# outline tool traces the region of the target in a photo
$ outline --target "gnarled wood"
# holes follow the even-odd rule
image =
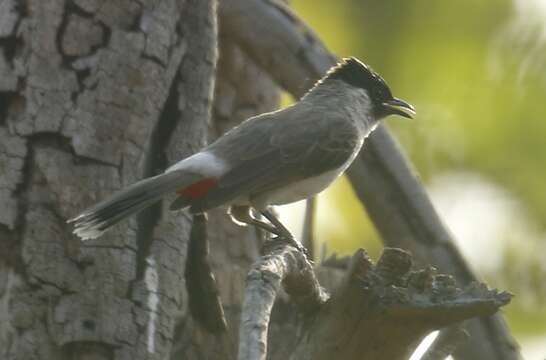
[[[306,314],[315,313],[326,300],[327,296],[315,276],[314,270],[307,258],[299,249],[284,243],[282,239],[274,239],[271,243],[265,254],[254,264],[248,274],[240,326],[238,360],[256,360],[265,359],[267,354],[268,329],[271,318],[271,311],[282,284],[287,293],[298,306],[300,311]]]
[[[488,290],[484,285],[476,284],[469,286],[462,290],[456,287],[453,278],[445,275],[436,274],[430,269],[411,271],[411,256],[404,251],[387,247],[375,267],[363,250],[357,251],[352,259],[345,277],[330,299],[317,314],[310,326],[305,329],[291,358],[301,360],[312,359],[319,360],[334,359],[355,360],[359,359],[396,360],[408,359],[421,338],[431,331],[472,317],[491,315],[510,301],[511,295]]]

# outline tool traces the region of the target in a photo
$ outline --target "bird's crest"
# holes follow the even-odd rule
[[[341,80],[353,86],[365,89],[369,92],[373,93],[379,90],[388,90],[388,87],[383,78],[367,65],[363,63],[354,57],[344,59],[337,65],[331,68],[326,75],[325,79],[336,79]]]

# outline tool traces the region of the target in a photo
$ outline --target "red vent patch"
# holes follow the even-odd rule
[[[188,186],[184,188],[181,188],[176,191],[180,196],[185,196],[192,199],[198,198],[206,194],[211,188],[215,187],[218,181],[214,178],[205,178]]]

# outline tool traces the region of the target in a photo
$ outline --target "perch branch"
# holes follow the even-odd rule
[[[365,149],[357,158],[347,173],[358,196],[366,207],[385,244],[411,250],[420,264],[436,263],[443,271],[453,274],[462,285],[469,284],[476,279],[452,243],[451,237],[441,222],[419,180],[397,147],[395,141],[384,126],[380,126],[366,141]],[[329,52],[312,30],[282,3],[272,0],[222,0],[219,5],[220,27],[227,33],[261,66],[284,88],[295,97],[299,97],[336,62],[336,57]],[[498,359],[519,359],[518,346],[511,337],[501,315],[471,321],[468,326],[472,338],[462,346],[459,355],[463,358]]]
[[[312,266],[301,251],[277,239],[271,242],[271,248],[266,250],[266,254],[255,263],[247,276],[247,281],[242,311],[239,339],[239,360],[258,360],[266,358],[267,350],[267,336],[270,317],[273,305],[282,284],[286,292],[297,305],[302,312],[310,314],[316,311],[327,300],[327,295],[320,286],[315,276]]]
[[[512,299],[510,294],[487,289],[483,284],[474,284],[462,290],[456,287],[452,277],[438,274],[431,268],[418,271],[410,271],[412,264],[411,256],[405,250],[386,248],[375,267],[363,250],[357,251],[351,260],[348,271],[338,289],[325,306],[329,311],[321,311],[291,359],[308,360],[323,360],[336,358],[350,360],[363,359],[388,360],[407,359],[414,349],[419,339],[431,331],[477,316],[487,316],[496,312],[500,306],[506,305]]]

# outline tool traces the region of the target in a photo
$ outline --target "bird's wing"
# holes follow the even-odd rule
[[[223,143],[211,148],[229,159],[232,168],[220,178],[216,187],[208,193],[200,202],[195,204],[196,209],[205,210],[218,206],[242,195],[255,195],[336,169],[344,165],[360,145],[360,138],[354,125],[343,119],[309,119],[302,121],[299,127],[287,121],[299,119],[283,120],[290,117],[280,117],[272,119],[258,119],[262,124],[242,127],[222,139]]]

